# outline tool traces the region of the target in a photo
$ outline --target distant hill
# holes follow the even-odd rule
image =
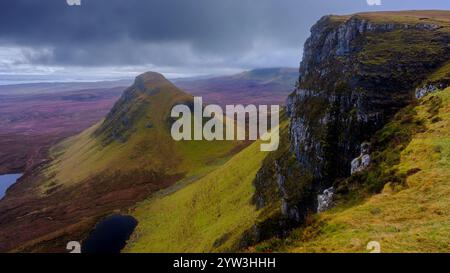
[[[296,81],[298,80],[298,69],[292,68],[264,68],[247,71],[237,74],[226,76],[222,76],[207,78],[192,78],[178,79],[174,80],[175,84],[187,92],[195,96],[202,96],[206,102],[220,104],[218,105],[235,104],[277,104],[284,105],[286,97],[294,90]]]
[[[4,85],[0,85],[0,95],[38,95],[49,94],[82,90],[95,89],[103,89],[119,87],[124,87],[129,86],[132,82],[131,78],[130,80],[105,81],[89,82],[53,82],[31,83],[18,84]]]

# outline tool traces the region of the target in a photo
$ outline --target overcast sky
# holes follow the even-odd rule
[[[65,0],[0,0],[0,84],[27,81],[103,80],[133,77],[137,74],[149,70],[159,71],[170,77],[231,73],[251,68],[282,66],[297,67],[300,61],[303,44],[308,36],[311,25],[322,16],[328,14],[347,14],[363,11],[429,9],[450,9],[450,0],[382,0],[382,6],[369,6],[366,0],[81,0],[81,6],[69,6]]]

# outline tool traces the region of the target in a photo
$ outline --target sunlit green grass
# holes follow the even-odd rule
[[[254,191],[252,183],[259,168],[267,153],[260,151],[260,142],[255,142],[231,159],[221,167],[202,178],[176,192],[168,195],[155,197],[139,204],[132,214],[139,222],[138,226],[126,248],[125,252],[198,252],[221,251],[234,248],[239,240],[242,233],[253,225],[259,214],[250,202]],[[215,243],[223,239],[223,244]]]

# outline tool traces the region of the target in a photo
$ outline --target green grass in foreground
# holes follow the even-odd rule
[[[267,153],[260,151],[260,143],[256,142],[236,155],[221,167],[195,182],[170,195],[162,196],[157,196],[138,205],[132,214],[139,222],[138,226],[125,250],[127,252],[203,252],[224,250],[233,248],[243,232],[251,227],[258,215],[254,206],[250,203],[254,190],[252,182],[258,169]],[[220,239],[224,239],[221,245],[217,243]]]

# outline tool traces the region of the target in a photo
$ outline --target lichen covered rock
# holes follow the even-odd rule
[[[318,200],[317,212],[322,212],[327,210],[331,208],[333,204],[334,188],[332,187],[329,188],[324,190],[322,194],[319,194],[317,198]]]
[[[362,171],[369,167],[371,159],[370,154],[370,144],[365,142],[361,145],[361,155],[351,161],[351,174],[357,173]]]

